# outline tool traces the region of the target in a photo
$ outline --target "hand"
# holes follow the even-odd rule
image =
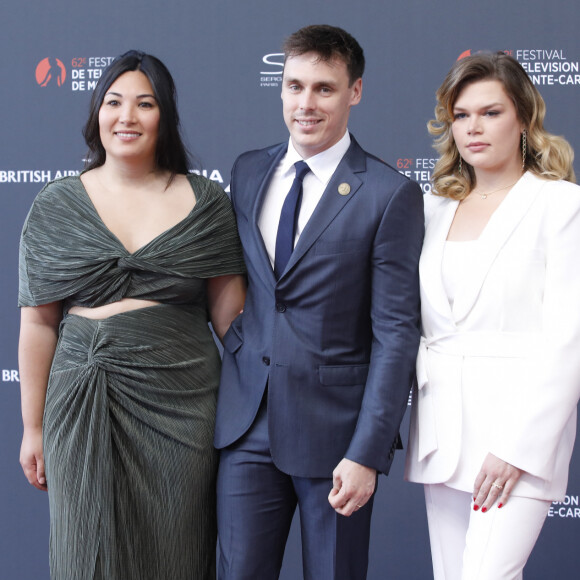
[[[39,428],[38,430],[25,430],[22,442],[20,456],[20,463],[26,477],[31,485],[40,490],[47,491],[47,487],[44,464],[42,441],[42,432]]]
[[[476,478],[473,495],[474,499],[474,510],[481,508],[481,512],[485,512],[491,508],[499,497],[498,509],[506,504],[514,486],[519,479],[523,471],[504,461],[492,454],[488,453]]]
[[[333,471],[333,487],[328,498],[330,505],[334,508],[336,512],[344,516],[348,516],[365,505],[374,492],[376,481],[376,470],[344,458]]]

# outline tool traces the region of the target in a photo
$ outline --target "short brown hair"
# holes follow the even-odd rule
[[[299,30],[288,37],[283,44],[285,60],[289,57],[302,55],[311,52],[318,54],[320,59],[326,62],[336,59],[342,60],[346,65],[349,77],[349,87],[364,74],[365,59],[363,50],[355,38],[343,29],[328,25],[310,25]]]

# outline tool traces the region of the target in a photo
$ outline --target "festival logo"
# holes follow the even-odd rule
[[[578,495],[566,495],[563,501],[559,502],[552,502],[551,506],[548,513],[548,518],[571,518],[576,519],[580,518],[580,503]]]
[[[473,50],[469,49],[461,53],[457,59],[458,61],[464,58],[472,55],[472,51]]]
[[[39,86],[46,87],[49,85],[56,85],[60,87],[64,84],[67,74],[66,69],[62,61],[54,57],[47,57],[39,62],[36,68],[36,80]]]
[[[421,187],[423,193],[431,193],[431,170],[436,166],[437,158],[426,158],[398,158],[395,164],[397,169],[400,173],[417,182]]]
[[[93,91],[103,71],[114,59],[114,57],[103,56],[77,57],[79,56],[62,60],[52,57],[43,58],[38,64],[35,73],[37,84],[41,87],[45,87],[53,85],[60,87],[68,87],[74,92]],[[68,75],[67,70],[71,72]],[[63,63],[66,62],[67,66]]]
[[[510,49],[501,51],[515,58],[522,66],[529,76],[534,85],[561,86],[580,86],[580,62],[569,59],[564,53],[563,49]],[[469,49],[463,52],[458,56],[457,60],[482,52]]]

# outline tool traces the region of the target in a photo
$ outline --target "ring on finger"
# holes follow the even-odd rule
[[[499,483],[494,482],[490,485],[493,487],[497,488],[498,490],[502,490],[503,488],[503,486],[498,484]]]
[[[357,508],[361,508],[364,506],[357,504],[356,505]]]

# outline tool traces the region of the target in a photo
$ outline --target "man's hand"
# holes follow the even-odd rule
[[[333,487],[328,498],[330,505],[334,508],[336,512],[344,516],[348,516],[365,505],[374,492],[376,481],[376,470],[362,465],[345,458],[338,465],[333,472]]]

